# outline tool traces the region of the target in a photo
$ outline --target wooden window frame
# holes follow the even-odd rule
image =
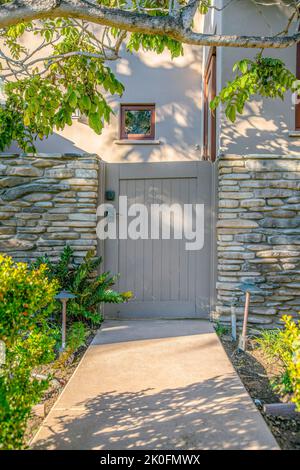
[[[155,104],[120,104],[120,140],[155,140],[155,123],[156,119],[155,112]],[[141,111],[147,110],[151,111],[151,121],[150,125],[151,125],[149,134],[126,134],[125,129],[125,115],[126,111],[131,111],[133,110],[143,110]]]
[[[298,102],[295,105],[295,130],[300,131],[300,102]],[[297,42],[296,57],[296,76],[299,81],[300,79],[300,44],[298,43]],[[300,96],[298,96],[297,99],[297,101],[299,101]],[[299,26],[299,30],[300,32],[300,28]]]
[[[208,129],[209,109],[209,92],[211,86],[211,100],[216,96],[216,48],[212,47],[209,52],[204,77],[204,110],[203,147],[203,156],[205,160],[215,161],[216,157],[216,113],[211,111],[210,115],[211,133],[210,145],[211,151],[211,155],[209,155]]]

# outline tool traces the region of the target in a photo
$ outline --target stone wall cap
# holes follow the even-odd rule
[[[20,154],[16,153],[0,153],[0,158],[15,158],[20,157]]]
[[[71,159],[76,158],[96,158],[100,160],[102,160],[98,155],[94,153],[82,152],[77,152],[79,153],[73,152],[66,152],[62,154],[61,153],[61,158],[67,158]],[[50,155],[51,157],[51,154]]]
[[[238,154],[220,154],[219,156],[219,160],[237,160],[258,159],[270,159],[270,160],[274,159],[275,160],[280,159],[287,160],[285,159],[294,160],[299,160],[300,158],[300,154],[274,154],[268,153],[270,154],[244,154],[246,155]]]
[[[22,158],[26,157],[31,158],[40,158],[45,159],[43,158],[56,159],[72,159],[76,158],[80,159],[89,158],[93,158],[97,159],[101,161],[102,160],[100,156],[94,153],[81,152],[75,153],[76,152],[54,153],[45,153],[39,152],[35,154],[33,153],[0,153],[0,159],[3,158]]]

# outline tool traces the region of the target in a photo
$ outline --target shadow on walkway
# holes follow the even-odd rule
[[[144,449],[263,449],[276,448],[276,444],[260,416],[248,397],[235,373],[224,376],[218,376],[180,388],[168,389],[153,394],[152,388],[133,393],[119,393],[113,390],[77,404],[70,409],[65,410],[55,407],[44,426],[47,436],[44,440],[41,435],[34,448],[39,449]],[[122,367],[130,367],[130,364],[123,364]]]

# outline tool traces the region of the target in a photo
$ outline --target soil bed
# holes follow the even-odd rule
[[[266,415],[263,411],[262,405],[269,403],[276,403],[288,401],[288,397],[282,398],[275,393],[272,387],[272,381],[278,372],[278,366],[276,362],[270,362],[259,348],[253,339],[249,340],[249,345],[246,353],[238,352],[236,342],[232,342],[230,338],[226,335],[221,335],[220,339],[229,357],[241,379],[244,385],[269,427],[281,448],[285,450],[300,450],[300,412],[299,417],[283,417]]]

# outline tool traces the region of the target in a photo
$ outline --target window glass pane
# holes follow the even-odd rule
[[[151,110],[125,110],[125,133],[130,134],[149,135],[151,132]]]

